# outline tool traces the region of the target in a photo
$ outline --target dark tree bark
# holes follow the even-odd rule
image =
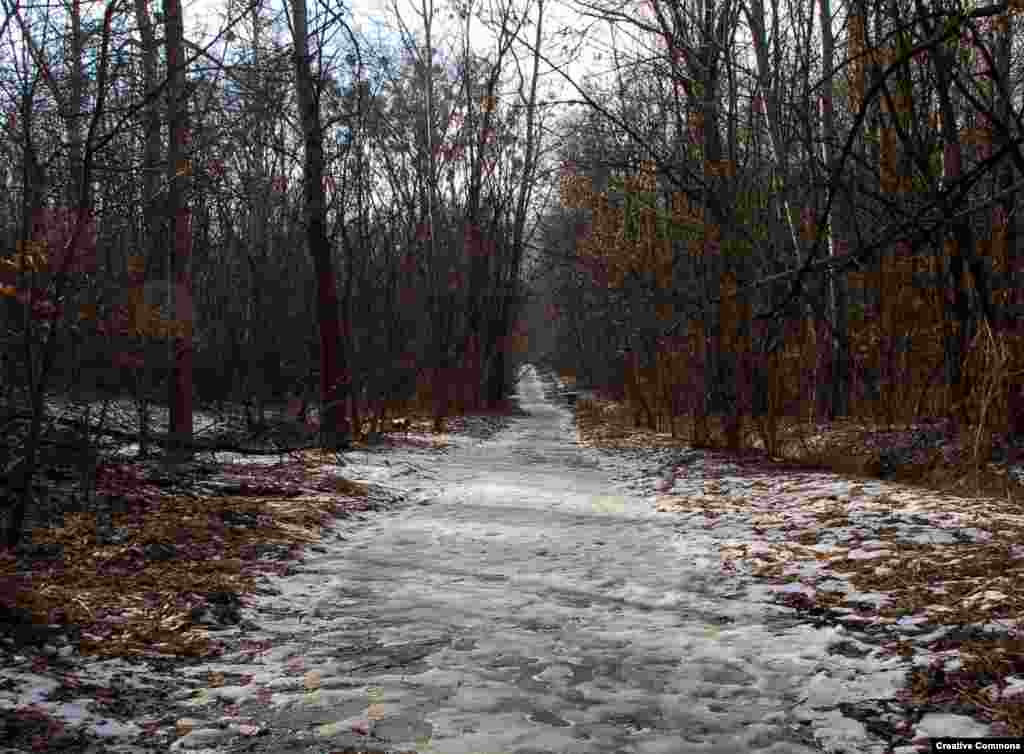
[[[175,454],[188,455],[193,438],[192,393],[192,322],[193,318],[189,262],[192,250],[191,213],[188,202],[188,192],[190,184],[191,162],[188,146],[189,139],[188,98],[186,87],[183,21],[181,0],[164,0],[166,56],[169,62],[168,101],[168,117],[171,137],[168,159],[169,178],[167,212],[173,232],[170,239],[174,286],[174,320],[179,329],[173,337],[172,377],[169,384],[170,433],[171,449]]]
[[[349,447],[353,430],[347,418],[346,403],[350,389],[350,380],[345,351],[341,346],[341,333],[335,272],[327,230],[325,190],[323,182],[324,170],[323,130],[320,108],[320,88],[314,80],[309,49],[306,0],[296,0],[293,4],[293,25],[297,90],[301,123],[304,136],[304,209],[308,249],[313,262],[317,289],[317,317],[320,335],[320,388],[323,407],[321,421],[322,440],[326,446],[337,449]]]

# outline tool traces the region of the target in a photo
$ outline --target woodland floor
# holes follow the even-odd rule
[[[98,538],[94,510],[70,511],[66,494],[38,510],[30,543],[0,558],[0,737],[9,752],[297,751],[580,752],[713,751],[713,740],[771,752],[916,752],[941,735],[1024,736],[1024,641],[1021,637],[1024,492],[1016,448],[997,440],[992,462],[979,473],[966,461],[970,449],[931,425],[884,433],[838,424],[788,444],[794,461],[689,448],[671,437],[617,425],[608,402],[570,416],[558,395],[564,387],[547,376],[541,409],[453,419],[441,436],[420,421],[406,434],[338,456],[309,451],[207,452],[182,465],[129,457],[103,466],[97,488],[115,504],[110,537]],[[402,586],[410,579],[407,563],[373,576],[345,570],[364,557],[374,564],[408,548],[428,561],[463,558],[475,588],[445,582],[446,608],[478,602],[536,622],[514,631],[501,615],[465,620],[465,635],[435,626],[424,595],[389,597],[373,579]],[[449,675],[504,667],[502,657],[513,657],[518,680],[475,680],[478,695],[516,700],[512,715],[433,698]],[[331,621],[377,622],[382,636],[357,642],[351,626],[326,660],[307,645]],[[588,650],[579,638],[571,656],[520,635],[569,638],[567,626],[594,633]],[[531,507],[501,485],[524,468],[535,469]],[[652,669],[643,667],[661,635],[670,644],[681,634],[688,643]],[[607,539],[656,574],[632,573],[625,555],[578,556],[606,551]],[[734,696],[766,704],[758,719],[742,720]],[[507,603],[513,585],[518,593],[562,595],[545,602]],[[777,647],[799,634],[810,654],[790,657]],[[446,549],[453,534],[480,545],[473,555]],[[706,707],[704,717],[687,718],[667,697]],[[526,521],[544,521],[543,499],[555,518],[521,542]],[[543,589],[520,574],[546,561]],[[651,632],[614,627],[624,618],[651,622]],[[680,657],[701,667],[699,684],[677,667]],[[706,583],[705,591],[673,586],[672,559],[679,561],[678,583]],[[760,742],[727,738],[742,728],[760,732]],[[554,480],[575,476],[580,487],[559,492]],[[502,466],[505,446],[523,468]],[[432,679],[412,694],[406,678]],[[802,699],[775,687],[795,681]],[[57,465],[53,486],[74,476]],[[421,628],[388,612],[419,615]],[[681,730],[705,729],[696,739],[679,739]],[[603,600],[620,600],[622,606],[605,614]],[[443,528],[424,536],[428,520]]]

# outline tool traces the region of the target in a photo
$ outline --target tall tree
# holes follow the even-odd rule
[[[183,14],[180,0],[163,0],[165,23],[165,47],[168,64],[167,112],[170,134],[168,157],[168,190],[167,213],[173,232],[169,234],[170,257],[173,261],[171,272],[174,283],[174,318],[180,329],[174,335],[174,353],[169,391],[171,445],[178,454],[186,454],[191,444],[193,432],[192,393],[192,337],[193,319],[190,272],[190,260],[192,249],[191,212],[189,202],[189,191],[192,168],[189,125]]]
[[[820,372],[821,382],[831,390],[829,398],[830,418],[847,415],[849,391],[849,339],[847,327],[847,307],[846,280],[833,271],[828,276],[829,310],[829,367],[826,375]],[[822,161],[830,179],[838,175],[838,142],[834,107],[835,49],[831,0],[820,0],[823,85],[824,89],[820,102]],[[833,259],[838,255],[838,249],[848,244],[845,226],[852,209],[849,192],[843,191],[839,212],[834,210],[830,218],[829,253]]]
[[[158,281],[166,277],[164,261],[169,250],[160,245],[161,227],[159,193],[159,169],[161,145],[161,119],[157,68],[158,44],[146,0],[135,0],[135,18],[141,40],[141,57],[142,91],[145,98],[142,111],[143,150],[140,205],[142,216],[142,234],[140,245],[146,257],[150,277]],[[149,430],[149,408],[144,389],[139,407],[140,445],[140,455],[148,454]]]
[[[320,335],[320,385],[323,410],[321,421],[324,442],[331,447],[342,448],[351,444],[352,431],[345,408],[350,390],[350,377],[346,352],[342,343],[335,269],[327,229],[327,209],[324,181],[324,140],[321,113],[322,79],[313,70],[306,0],[292,0],[292,26],[297,92],[304,146],[303,177],[303,199],[307,246],[313,262],[317,289],[317,317]]]
[[[1019,193],[1016,182],[1022,172],[1014,160],[1005,160],[998,176],[999,200],[998,227],[993,228],[994,246],[1001,242],[1005,246],[1006,263],[1004,272],[1007,277],[1005,287],[1009,289],[1002,324],[1004,331],[1024,336],[1024,317],[1014,316],[1013,310],[1024,311],[1024,286],[1013,284],[1014,271],[1021,269],[1024,252],[1018,246],[1019,234],[1015,213]],[[1011,137],[1011,114],[1013,110],[1010,83],[1010,66],[1014,24],[1019,23],[1017,15],[1006,15],[994,22],[996,37],[993,65],[995,108],[994,147],[1001,150],[1009,148]],[[1007,405],[1011,431],[1019,438],[1024,438],[1024,381],[1019,380],[1008,385]]]

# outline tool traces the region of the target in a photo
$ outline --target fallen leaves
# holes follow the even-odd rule
[[[370,731],[370,720],[360,720],[352,723],[351,728],[352,732],[361,735],[368,735]]]
[[[693,483],[655,485],[655,509],[666,514],[697,514],[710,521],[703,529],[722,531],[735,522],[746,527],[753,541],[722,543],[720,551],[723,572],[745,572],[783,585],[776,597],[781,604],[851,628],[886,625],[894,631],[915,626],[961,631],[967,627],[1024,624],[1024,546],[1024,511],[1006,469],[989,464],[982,475],[966,468],[963,442],[951,442],[933,429],[905,428],[879,434],[850,423],[835,423],[801,439],[804,461],[817,462],[813,467],[791,462],[774,467],[765,460],[707,450],[699,472],[689,471]],[[908,674],[908,699],[917,704],[964,705],[1008,735],[1024,735],[1024,639],[1011,631],[1010,636],[988,633],[970,639],[949,640],[941,646],[963,658],[963,668],[943,673],[919,668]],[[577,426],[584,443],[604,448],[662,448],[667,438],[640,428],[608,425],[630,420],[610,401],[593,401],[577,409]],[[869,480],[846,486],[844,494],[833,494],[838,474],[872,475],[864,463],[880,459],[880,453],[905,465],[885,471],[929,488]],[[889,645],[890,651],[908,660],[933,649],[903,638]],[[822,586],[833,581],[846,585],[849,592]],[[1000,691],[1019,682],[1016,694]],[[673,470],[659,472],[665,480]]]
[[[3,597],[46,623],[60,610],[63,621],[82,626],[81,653],[109,656],[149,655],[159,653],[202,657],[218,651],[209,639],[208,628],[237,619],[237,595],[251,590],[260,571],[278,567],[257,555],[270,545],[290,546],[319,542],[325,524],[346,511],[366,509],[367,485],[329,474],[331,493],[306,493],[291,478],[304,476],[295,463],[221,468],[221,484],[205,495],[188,489],[166,492],[162,482],[151,483],[135,469],[108,467],[99,482],[110,484],[99,495],[118,493],[122,510],[111,517],[121,543],[99,544],[94,514],[65,514],[62,527],[33,531],[34,547],[60,546],[60,560],[33,559],[30,563],[7,552],[0,559],[0,583],[7,582]]]

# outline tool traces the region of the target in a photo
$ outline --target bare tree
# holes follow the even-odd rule
[[[193,318],[189,264],[192,250],[191,215],[188,199],[192,162],[188,145],[191,138],[188,113],[188,93],[186,89],[186,65],[183,15],[180,0],[163,0],[165,23],[165,47],[168,63],[167,114],[170,131],[168,158],[168,191],[167,212],[172,232],[170,236],[172,265],[171,272],[174,282],[174,319],[180,329],[174,336],[174,353],[169,391],[171,449],[178,454],[188,454],[192,443],[193,427],[192,398],[192,334]]]
[[[164,262],[168,250],[161,245],[161,222],[159,208],[159,172],[161,141],[161,116],[157,94],[159,85],[157,69],[158,44],[147,5],[145,0],[135,0],[135,18],[141,39],[141,64],[143,95],[145,99],[142,109],[142,124],[144,138],[141,185],[141,204],[143,237],[140,244],[145,252],[152,275],[160,277],[165,267]],[[140,456],[148,454],[149,429],[149,397],[146,384],[138,389],[138,401],[140,438]],[[143,376],[144,380],[149,378],[152,369],[145,369]]]
[[[306,0],[292,0],[292,23],[297,91],[304,145],[303,183],[304,217],[308,249],[313,261],[317,288],[317,316],[320,334],[320,382],[322,406],[321,426],[325,443],[336,448],[347,447],[351,440],[352,432],[345,409],[350,390],[350,377],[340,324],[335,270],[328,236],[324,176],[323,125],[321,119],[321,79],[314,76]]]
[[[849,388],[849,338],[847,324],[847,296],[845,279],[831,272],[828,277],[831,349],[829,374],[821,376],[821,384],[831,387],[830,405],[831,417],[844,416],[848,413]],[[835,46],[832,28],[833,18],[830,0],[820,0],[820,10],[822,53],[822,64],[824,92],[821,96],[821,127],[822,161],[830,177],[838,172],[837,132],[835,122]],[[831,232],[828,240],[830,256],[835,259],[837,253],[837,244],[846,242],[845,224],[853,210],[849,193],[845,192],[841,210],[830,217]]]

